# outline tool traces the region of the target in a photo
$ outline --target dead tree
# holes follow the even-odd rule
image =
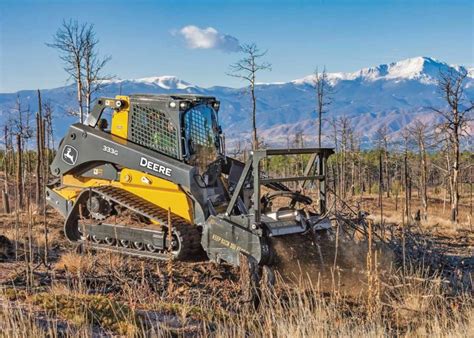
[[[43,135],[43,127],[40,113],[38,112],[36,116],[36,137],[37,149],[36,174],[36,203],[39,208],[42,203],[43,189],[43,184],[44,178],[43,180],[44,173],[43,166],[44,158]]]
[[[378,129],[376,133],[376,136],[378,147],[383,157],[383,162],[384,170],[383,174],[385,177],[385,187],[383,187],[383,178],[382,181],[381,189],[385,188],[386,193],[386,197],[389,198],[390,196],[391,183],[390,181],[389,158],[389,129],[384,125]]]
[[[28,174],[32,172],[32,164],[31,153],[29,150],[29,146],[30,140],[33,136],[33,130],[31,124],[32,120],[32,116],[31,111],[28,105],[25,114],[25,118],[23,121],[24,125],[21,128],[22,146],[25,156],[25,164],[24,177],[28,176]],[[24,184],[26,184],[26,180],[24,180]]]
[[[84,104],[83,91],[83,63],[85,44],[85,32],[88,27],[84,24],[79,24],[78,21],[68,20],[70,21],[63,21],[62,25],[57,31],[53,38],[53,42],[46,45],[56,49],[59,51],[61,60],[64,62],[64,69],[70,77],[75,81],[76,87],[76,93],[80,119],[82,124],[84,121],[84,117],[83,108]]]
[[[45,127],[43,130],[44,135],[43,139],[44,143],[45,141],[43,149],[46,151],[44,155],[45,159],[44,164],[47,166],[51,160],[51,153],[50,149],[54,149],[55,147],[54,139],[53,120],[53,108],[51,103],[52,102],[48,101],[43,104],[44,116],[44,121]]]
[[[16,178],[17,205],[17,209],[22,209],[24,205],[23,201],[24,199],[23,173],[23,168],[22,153],[23,155],[22,146],[22,142],[21,135],[17,133],[16,137],[17,155]]]
[[[469,174],[470,196],[470,215],[469,219],[471,231],[473,230],[472,227],[473,207],[473,186],[474,180],[473,169],[474,165],[471,165],[469,169]],[[474,155],[471,155],[471,161],[474,162]]]
[[[339,161],[339,152],[338,131],[338,124],[335,118],[333,117],[332,121],[330,123],[333,128],[334,152],[335,150],[334,162],[335,160],[333,171],[333,179],[334,177],[333,186],[333,192],[339,194],[337,195],[341,196],[341,190],[340,184],[337,184],[337,180],[340,180],[340,176],[341,176],[340,172]],[[338,191],[335,189],[339,188],[339,190]]]
[[[451,153],[452,161],[449,172],[449,182],[451,193],[451,214],[450,218],[452,222],[458,222],[459,196],[459,189],[458,185],[460,168],[460,156],[461,138],[468,133],[465,130],[468,121],[470,112],[474,109],[474,102],[467,101],[464,94],[464,82],[468,74],[466,70],[458,70],[451,69],[446,72],[441,72],[438,81],[438,87],[448,105],[448,109],[443,109],[431,108],[442,117],[443,121],[440,127],[444,132],[449,144],[448,152]]]
[[[17,153],[15,166],[16,170],[16,187],[17,207],[23,208],[24,193],[25,189],[24,182],[25,184],[24,176],[26,176],[24,172],[23,157],[23,152],[25,148],[26,141],[31,137],[31,132],[29,122],[29,109],[25,110],[23,109],[21,100],[19,95],[17,95],[16,104],[10,116],[10,123],[12,126],[10,129],[10,135],[14,134],[16,138],[16,147]],[[13,143],[12,148],[13,150]]]
[[[105,85],[105,80],[111,79],[111,76],[103,75],[102,72],[107,63],[112,59],[109,55],[101,59],[98,54],[97,48],[99,41],[96,37],[93,25],[88,25],[84,33],[84,39],[83,70],[84,77],[83,86],[83,93],[85,101],[85,107],[87,116],[90,112],[92,99],[93,95],[101,90]]]
[[[41,129],[42,123],[42,108],[41,97],[41,93],[38,89],[38,111],[36,115],[36,139],[37,149],[36,174],[36,204],[39,209],[41,202],[42,181],[41,183],[42,169],[43,152],[42,145],[42,127]]]
[[[4,131],[5,149],[3,161],[4,177],[4,188],[2,192],[3,209],[6,214],[10,213],[9,194],[9,169],[10,171],[9,162],[9,141],[8,126],[6,125],[5,124]]]
[[[355,190],[356,170],[356,164],[358,157],[358,145],[356,141],[356,138],[353,131],[351,130],[349,135],[350,145],[351,170],[351,183],[350,181],[351,196],[355,196]]]
[[[405,195],[404,216],[408,225],[411,221],[410,202],[410,187],[408,167],[408,161],[409,141],[410,137],[409,133],[407,129],[404,129],[402,135],[404,140],[403,157],[403,183],[405,191]]]
[[[41,127],[40,129],[41,133],[40,137],[40,141],[42,152],[42,164],[43,178],[42,183],[43,181],[43,186],[42,189],[44,194],[46,184],[48,180],[49,166],[50,161],[49,160],[49,149],[46,148],[46,137],[47,121],[44,117],[41,122]]]
[[[227,75],[245,80],[248,84],[248,87],[251,95],[252,105],[251,119],[252,121],[252,149],[258,149],[259,145],[256,122],[256,105],[257,103],[255,91],[256,81],[256,76],[259,71],[267,70],[271,70],[271,64],[263,61],[259,63],[259,60],[266,55],[267,51],[261,51],[255,43],[245,44],[241,46],[241,51],[245,56],[240,60],[234,64],[230,65],[231,72]]]
[[[229,154],[234,158],[239,159],[241,156],[243,152],[242,145],[242,143],[240,139],[239,139],[235,141],[234,146],[234,147],[229,150]]]
[[[328,80],[328,76],[325,68],[323,68],[323,72],[319,73],[318,69],[316,68],[313,79],[313,88],[315,89],[316,99],[316,112],[318,115],[317,117],[318,135],[317,143],[318,147],[321,147],[322,141],[322,128],[323,114],[326,113],[326,108],[330,105],[332,101],[331,94],[333,93],[333,89],[331,85]]]
[[[357,143],[356,153],[357,155],[357,179],[358,183],[357,185],[359,189],[359,195],[362,197],[365,191],[365,183],[363,180],[363,167],[361,151],[361,147],[360,140]]]
[[[382,152],[379,152],[379,201],[380,215],[381,213],[380,220],[380,224],[383,229],[383,202],[382,198],[383,192],[382,188],[383,184],[383,176],[382,171],[383,173],[382,158]]]
[[[344,116],[339,119],[341,138],[340,136],[341,154],[341,160],[340,165],[341,163],[340,175],[341,195],[344,199],[346,197],[347,187],[347,159],[350,147],[349,143],[351,131],[352,129],[350,119]]]
[[[431,138],[428,125],[417,119],[412,126],[408,128],[409,132],[416,143],[417,144],[420,174],[419,177],[420,197],[422,206],[422,211],[423,213],[422,218],[427,221],[428,215],[428,170],[427,153],[428,143]]]

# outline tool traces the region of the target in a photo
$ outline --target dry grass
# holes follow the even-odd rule
[[[37,257],[33,285],[25,284],[21,268],[14,276],[1,280],[0,335],[8,337],[76,336],[83,337],[111,335],[138,336],[214,336],[218,337],[267,336],[285,337],[344,336],[407,336],[465,337],[467,333],[474,332],[474,306],[470,291],[454,290],[442,275],[434,271],[419,267],[418,262],[410,261],[404,275],[396,266],[391,270],[388,265],[395,260],[390,252],[374,251],[375,269],[369,274],[356,270],[357,278],[344,280],[342,271],[351,271],[338,263],[330,284],[330,292],[314,279],[296,278],[295,284],[280,280],[275,289],[264,289],[258,309],[244,302],[236,271],[229,267],[206,263],[187,263],[173,262],[171,276],[167,272],[168,264],[124,257],[108,253],[91,253],[77,254],[61,237],[61,223],[51,222],[50,234],[57,233],[56,246],[51,248],[51,264],[45,267]],[[359,240],[360,251],[341,249],[340,258],[349,261],[360,261],[357,270],[362,270],[365,264],[367,247],[363,238]],[[356,293],[347,292],[351,283],[357,284],[358,289],[376,289],[376,296],[369,298],[366,292]],[[41,233],[35,233],[34,246],[41,253]],[[11,219],[4,220],[3,233],[11,234]],[[25,243],[26,227],[20,226],[20,243]],[[37,219],[36,228],[42,230],[41,220]],[[434,231],[435,227],[426,225],[426,231]],[[387,204],[387,215],[392,212]],[[23,267],[26,262],[16,262]]]
[[[274,291],[268,291],[262,295],[261,303],[257,311],[250,304],[242,304],[234,311],[215,312],[216,306],[211,299],[218,296],[218,291],[199,306],[191,306],[182,302],[152,303],[145,308],[131,306],[126,302],[105,297],[80,294],[64,295],[51,292],[28,295],[21,301],[10,302],[4,301],[0,313],[0,329],[8,336],[26,336],[32,333],[36,336],[67,334],[90,336],[112,332],[128,336],[153,334],[160,336],[189,334],[200,336],[213,335],[219,337],[265,336],[288,337],[358,336],[379,337],[390,335],[413,336],[463,337],[473,330],[474,313],[471,300],[467,296],[449,297],[443,292],[437,279],[426,281],[423,275],[418,274],[411,277],[421,281],[400,286],[390,285],[378,305],[381,311],[370,317],[363,299],[349,299],[322,294],[306,283],[297,286],[281,285]],[[146,304],[146,299],[138,299],[134,301]]]
[[[456,225],[449,221],[450,213],[450,207],[449,202],[445,203],[439,198],[430,198],[428,205],[428,221],[421,220],[421,225],[427,229],[434,228],[447,231],[456,231],[459,229],[466,229],[472,231],[474,226],[469,201],[465,198],[466,202],[460,204],[459,213],[459,221]],[[390,223],[402,224],[405,220],[403,219],[404,207],[404,199],[400,196],[397,203],[395,196],[387,198],[384,194],[383,201],[383,210],[385,222]],[[380,221],[380,208],[378,205],[378,195],[366,195],[362,196],[354,196],[353,200],[359,202],[362,209],[370,212],[372,218],[377,221]],[[420,199],[415,194],[410,202],[411,215],[413,216],[417,211],[422,209]]]
[[[72,274],[88,274],[93,273],[96,265],[96,258],[89,254],[84,255],[71,252],[67,252],[62,255],[59,260],[54,265],[54,270],[64,270]]]
[[[412,336],[422,332],[426,335],[433,336],[465,336],[465,327],[472,327],[472,308],[453,313],[449,306],[440,304],[433,305],[437,296],[431,294],[431,288],[419,289],[413,294],[407,289],[392,291],[394,299],[377,304],[381,310],[375,317],[367,316],[367,309],[361,300],[356,305],[343,299],[337,299],[324,297],[313,289],[303,292],[299,289],[283,292],[286,302],[281,301],[282,295],[268,297],[264,300],[264,304],[257,313],[242,314],[232,323],[218,327],[219,336],[242,336],[249,332],[258,336],[266,336],[272,334],[279,337],[340,336],[369,336],[378,337],[399,334],[407,336]],[[467,308],[469,300],[465,298],[460,306]],[[406,304],[410,304],[415,308],[406,309]],[[413,303],[414,297],[418,299],[417,304]]]

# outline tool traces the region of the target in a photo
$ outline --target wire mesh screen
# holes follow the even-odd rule
[[[188,121],[187,125],[189,126],[190,130],[190,136],[193,141],[195,145],[209,146],[212,142],[212,134],[211,127],[207,118],[203,115],[201,111],[197,110],[190,110],[187,115]]]
[[[149,148],[163,153],[170,156],[177,158],[179,157],[178,150],[178,140],[176,127],[164,113],[149,107],[143,106],[132,105],[131,114],[131,141]]]

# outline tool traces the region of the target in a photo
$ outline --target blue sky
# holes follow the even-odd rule
[[[374,1],[338,1],[277,1],[205,1],[100,1],[54,0],[50,1],[0,0],[0,92],[11,92],[23,89],[50,88],[65,85],[67,78],[56,51],[46,46],[63,20],[71,18],[94,24],[100,43],[100,53],[113,56],[106,71],[120,78],[134,78],[165,75],[175,75],[184,80],[203,86],[219,85],[240,86],[239,80],[226,75],[229,65],[241,56],[235,52],[235,43],[255,42],[263,49],[268,49],[266,60],[272,63],[274,70],[260,75],[259,82],[287,81],[309,75],[316,66],[325,66],[330,71],[354,71],[360,68],[417,56],[430,56],[450,63],[474,66],[474,6],[472,1],[457,0],[445,1]]]

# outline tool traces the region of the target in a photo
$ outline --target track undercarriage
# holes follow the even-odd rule
[[[66,220],[65,230],[66,236],[71,242],[81,242],[92,248],[103,249],[135,256],[159,259],[173,259],[186,260],[191,259],[202,252],[200,241],[201,235],[197,227],[171,212],[163,209],[131,193],[121,189],[109,186],[102,186],[83,190],[77,200],[73,209]],[[171,226],[171,236],[169,230]]]

